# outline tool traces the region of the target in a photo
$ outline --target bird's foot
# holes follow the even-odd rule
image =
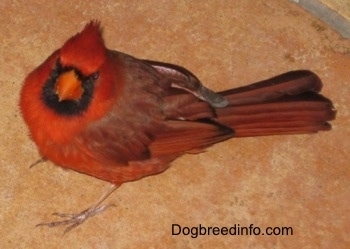
[[[69,226],[64,230],[64,234],[65,234],[70,231],[84,222],[89,218],[94,216],[102,212],[108,208],[112,206],[116,206],[113,204],[108,204],[110,205],[97,206],[93,206],[77,214],[57,213],[53,213],[53,215],[58,216],[62,218],[68,218],[63,220],[45,223],[41,223],[36,225],[36,227],[41,226],[55,227],[58,226]]]

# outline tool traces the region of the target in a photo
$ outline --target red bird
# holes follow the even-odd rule
[[[312,133],[323,130],[329,130],[330,126],[327,121],[334,119],[336,112],[331,101],[319,94],[322,84],[319,78],[311,71],[293,71],[247,86],[216,93],[202,85],[196,76],[183,67],[171,64],[139,59],[123,53],[106,49],[98,21],[92,21],[79,33],[72,37],[59,49],[54,52],[37,68],[26,77],[20,96],[20,106],[23,117],[29,128],[31,136],[43,157],[64,168],[71,169],[112,183],[113,187],[93,206],[77,215],[56,214],[69,219],[62,221],[39,224],[53,226],[69,223],[68,231],[92,216],[104,210],[109,205],[101,206],[103,200],[124,182],[133,181],[162,172],[167,169],[173,160],[186,153],[197,153],[214,144],[233,137],[259,136],[266,135]]]

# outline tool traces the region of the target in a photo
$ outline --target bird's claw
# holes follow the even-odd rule
[[[109,205],[105,205],[96,207],[94,206],[85,210],[80,213],[76,214],[58,213],[53,213],[52,215],[58,216],[62,218],[68,218],[66,219],[61,221],[57,221],[44,223],[37,224],[36,227],[41,226],[55,227],[58,226],[64,226],[68,225],[68,227],[64,230],[64,234],[65,234],[70,231],[84,222],[89,218],[94,216],[102,212],[108,208],[116,205],[112,204],[107,204]]]

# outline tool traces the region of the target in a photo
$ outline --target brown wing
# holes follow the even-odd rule
[[[232,137],[234,133],[232,129],[214,122],[206,121],[200,121],[196,122],[190,121],[181,121],[171,120],[167,122],[167,130],[156,135],[155,140],[151,143],[149,148],[153,157],[160,157],[167,155],[189,153],[197,153],[211,145]]]
[[[117,101],[108,115],[102,119],[91,124],[82,136],[83,142],[87,144],[96,160],[107,163],[117,162],[126,165],[131,161],[144,161],[156,156],[179,155],[191,150],[205,147],[232,136],[232,130],[217,123],[208,121],[214,115],[213,108],[206,102],[202,101],[189,92],[195,92],[203,98],[210,98],[214,101],[226,100],[221,96],[204,87],[191,73],[184,69],[182,71],[177,67],[166,70],[163,64],[163,70],[159,71],[159,63],[157,68],[145,61],[142,61],[122,53],[112,52],[116,61],[115,65],[119,66],[123,63],[125,83]],[[182,85],[181,89],[173,86]],[[199,119],[208,119],[205,121],[199,121]]]

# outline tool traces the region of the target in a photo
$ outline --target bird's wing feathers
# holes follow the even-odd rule
[[[123,162],[126,166],[130,161],[144,161],[156,156],[180,155],[187,152],[206,147],[232,136],[232,130],[215,122],[207,122],[215,115],[213,107],[192,94],[187,90],[174,87],[174,83],[195,90],[202,85],[188,70],[169,67],[165,73],[161,73],[166,69],[165,64],[153,62],[151,67],[148,62],[138,60],[130,56],[120,53],[115,53],[116,59],[121,58],[126,67],[126,82],[123,87],[123,91],[110,113],[100,120],[91,124],[83,136],[88,141],[84,141],[93,149],[95,155],[99,154],[101,159],[109,158],[113,161]],[[153,67],[162,65],[162,70]],[[218,95],[213,92],[213,96]],[[95,141],[92,145],[91,141]]]
[[[227,106],[228,102],[222,95],[216,93],[210,89],[203,86],[199,79],[192,73],[188,70],[180,66],[168,63],[146,60],[141,60],[145,63],[150,65],[162,75],[171,81],[171,86],[177,88],[183,89],[191,93],[198,98],[209,103],[212,106],[218,108]]]
[[[162,111],[166,118],[165,124],[166,129],[156,134],[155,138],[150,145],[151,155],[155,157],[161,157],[165,155],[179,154],[197,152],[215,143],[229,138],[233,136],[233,130],[230,128],[210,120],[215,117],[215,112],[214,108],[224,107],[228,104],[227,100],[222,96],[203,86],[197,77],[185,68],[172,64],[154,61],[143,60],[143,62],[150,65],[171,84],[167,90],[167,94],[163,98]]]
[[[207,147],[216,143],[227,139],[233,137],[233,130],[225,126],[207,120],[207,122],[198,122],[174,120],[170,120],[166,122],[167,124],[167,131],[158,134],[153,142],[151,143],[149,148],[153,157],[160,157],[167,155],[189,153],[196,153],[200,152]]]

